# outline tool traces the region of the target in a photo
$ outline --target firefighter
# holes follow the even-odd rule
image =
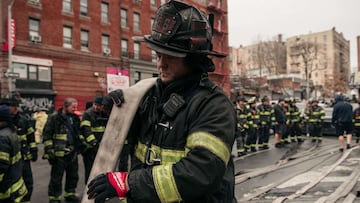
[[[247,107],[245,97],[241,96],[237,99],[236,105],[237,125],[238,129],[236,138],[237,148],[237,155],[238,157],[242,156],[246,154],[245,147],[245,140],[247,136],[247,132],[249,127],[248,125],[248,121],[249,121],[251,117],[251,113]]]
[[[289,107],[290,105],[290,99],[291,98],[287,97],[283,100],[285,101],[284,103],[284,107],[283,105],[284,112],[286,116],[286,120],[284,134],[282,136],[281,143],[285,145],[290,143],[289,140],[289,125],[290,127],[289,119],[288,119],[290,115]]]
[[[323,108],[320,106],[318,106],[318,100],[316,99],[311,99],[310,102],[311,106],[306,110],[305,114],[307,123],[309,127],[309,134],[311,137],[313,143],[317,142],[320,143],[322,142],[322,129],[323,121],[325,116],[325,112]]]
[[[247,102],[249,106],[250,115],[251,115],[249,120],[248,123],[249,128],[248,129],[248,135],[246,139],[245,145],[245,149],[246,153],[248,151],[255,152],[257,151],[256,146],[257,148],[258,132],[260,121],[260,117],[256,102],[256,97],[251,97]]]
[[[22,165],[20,142],[19,138],[16,134],[15,127],[11,124],[12,120],[12,116],[9,109],[8,105],[0,105],[0,202],[21,202],[24,197],[27,193],[27,189],[24,182],[22,175]]]
[[[359,106],[354,110],[353,114],[353,118],[354,134],[356,139],[356,143],[359,143],[360,137],[360,100],[358,100],[358,102]]]
[[[62,185],[62,179],[65,171],[66,174],[65,191],[64,197],[67,202],[78,202],[80,201],[79,197],[75,193],[79,177],[78,174],[78,160],[77,156],[80,143],[79,133],[80,129],[80,119],[75,113],[78,103],[76,99],[72,98],[66,98],[64,101],[63,107],[49,116],[48,120],[44,128],[43,134],[44,152],[43,158],[48,160],[51,167],[51,174],[48,190],[49,201],[53,203],[61,203]]]
[[[8,92],[2,99],[0,103],[2,104],[6,104],[9,108],[12,115],[12,122],[16,129],[17,135],[19,138],[21,146],[22,161],[22,175],[28,192],[21,202],[30,202],[33,189],[33,178],[31,166],[31,161],[36,161],[38,157],[38,150],[37,145],[35,141],[34,130],[29,120],[24,115],[19,112],[19,105],[21,102],[21,98],[19,92]]]
[[[259,149],[268,149],[269,147],[269,142],[270,130],[272,126],[272,125],[275,121],[275,118],[274,109],[270,104],[269,98],[266,96],[264,96],[261,101],[263,103],[258,106],[258,107],[260,118],[259,138],[259,142],[258,143]]]
[[[234,169],[231,151],[235,140],[236,122],[236,116],[232,103],[223,91],[208,78],[208,72],[214,71],[215,67],[209,56],[225,56],[212,50],[212,27],[209,20],[197,8],[181,2],[173,0],[164,4],[157,10],[155,19],[153,24],[151,36],[145,36],[144,40],[157,54],[157,66],[159,77],[155,85],[146,92],[138,108],[127,139],[132,147],[136,142],[130,172],[108,172],[97,176],[89,184],[87,193],[89,198],[101,203],[107,198],[113,197],[126,198],[128,203],[137,202],[235,202],[234,189]]]
[[[288,124],[288,130],[290,137],[290,141],[294,143],[299,142],[297,143],[302,143],[303,141],[303,139],[300,127],[301,119],[301,113],[300,109],[296,106],[296,100],[293,98],[291,98],[290,101],[288,117],[287,116]]]
[[[278,101],[278,103],[274,106],[275,118],[274,128],[275,134],[275,147],[277,148],[282,148],[284,144],[280,141],[282,140],[282,136],[286,133],[286,116],[284,108],[285,104],[285,100],[283,98],[279,98]]]
[[[85,146],[81,153],[83,157],[84,166],[85,170],[85,183],[87,183],[88,178],[90,174],[93,163],[95,159],[99,144],[100,143],[105,130],[106,124],[106,120],[102,118],[102,103],[103,99],[100,95],[94,98],[92,103],[92,107],[88,108],[83,114],[81,123],[80,128],[81,135],[85,141],[85,143],[83,143]]]

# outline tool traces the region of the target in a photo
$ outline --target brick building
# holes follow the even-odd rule
[[[1,96],[10,89],[20,92],[23,98],[22,109],[31,113],[37,106],[46,107],[52,110],[61,106],[64,98],[73,97],[79,100],[79,110],[84,110],[85,102],[91,100],[97,95],[104,95],[113,87],[131,85],[144,78],[157,77],[155,54],[143,43],[137,42],[134,37],[149,34],[156,9],[166,0],[63,0],[59,1],[37,0],[0,0],[0,40],[2,47],[0,55],[1,84],[0,82]],[[183,2],[192,3],[207,14],[211,13],[215,14],[214,28],[213,49],[221,53],[228,54],[228,46],[227,2],[219,0],[206,0],[190,1]],[[230,90],[228,64],[225,58],[221,59],[215,58],[216,71],[209,74],[211,78],[229,94]],[[14,48],[9,52],[8,45],[7,26],[9,10],[12,15],[11,26],[15,28]],[[9,78],[5,76],[4,72],[10,72]],[[11,60],[12,66],[8,67]]]

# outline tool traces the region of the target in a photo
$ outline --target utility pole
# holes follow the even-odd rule
[[[12,37],[14,33],[13,34],[12,23],[12,7],[15,0],[12,0],[8,6],[8,20],[7,18],[8,26],[8,64],[8,74],[11,73],[13,73],[12,59],[12,55],[13,39]],[[8,77],[8,84],[9,92],[11,92],[14,90],[13,83],[13,79],[14,79],[10,74]]]

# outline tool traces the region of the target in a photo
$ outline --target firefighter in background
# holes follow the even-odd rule
[[[27,193],[27,189],[24,182],[22,175],[22,165],[20,143],[19,137],[16,134],[15,127],[11,123],[12,117],[8,105],[0,105],[0,202],[7,202],[11,203],[16,202],[21,202],[23,198]]]
[[[321,143],[322,141],[322,129],[323,121],[325,116],[325,112],[323,108],[320,106],[318,106],[318,100],[316,99],[311,99],[310,102],[311,106],[306,110],[305,114],[307,123],[309,127],[309,135],[311,136],[312,142],[316,142]]]
[[[296,143],[296,142],[301,143],[303,142],[303,139],[300,127],[301,117],[301,113],[300,109],[296,106],[296,100],[293,98],[291,98],[290,101],[289,109],[287,118],[288,122],[288,130],[290,137],[290,141]]]
[[[93,164],[95,159],[99,144],[100,143],[105,130],[107,119],[106,120],[102,118],[102,105],[103,97],[98,96],[94,98],[92,103],[92,107],[88,108],[83,114],[81,123],[80,128],[81,135],[85,141],[85,143],[83,143],[85,146],[81,153],[83,157],[84,166],[85,172],[85,183],[87,183],[91,170]]]
[[[256,102],[256,97],[251,97],[247,102],[249,106],[249,110],[251,115],[248,124],[249,128],[248,131],[248,135],[246,139],[245,147],[245,151],[257,152],[256,151],[258,150],[256,149],[258,137],[258,132],[260,121],[260,117]]]
[[[36,161],[38,157],[38,150],[37,145],[35,141],[34,130],[29,120],[23,115],[19,111],[19,105],[21,102],[21,98],[19,92],[10,92],[4,96],[1,101],[1,104],[5,104],[9,107],[12,118],[12,124],[16,127],[17,136],[19,137],[21,148],[21,153],[23,162],[22,174],[28,192],[21,202],[30,202],[33,189],[33,178],[31,166],[31,161]]]
[[[286,122],[284,133],[282,137],[281,142],[285,145],[290,143],[289,140],[289,123],[290,125],[288,118],[290,115],[289,109],[290,103],[290,99],[291,98],[287,97],[283,100],[285,101],[284,104],[283,109],[286,116]]]
[[[264,96],[261,101],[263,102],[258,107],[258,108],[260,119],[259,138],[258,145],[259,149],[268,149],[269,147],[270,128],[275,121],[275,118],[274,109],[270,104],[269,98],[266,96]]]
[[[359,106],[354,110],[353,117],[354,133],[354,135],[356,139],[356,143],[359,143],[360,137],[360,100],[358,100],[358,102]]]
[[[251,117],[251,113],[247,107],[246,105],[246,101],[245,97],[240,96],[237,100],[236,105],[236,109],[235,107],[237,118],[237,127],[238,129],[236,138],[237,148],[237,157],[242,156],[246,154],[245,147],[245,139],[246,139],[249,126],[248,127],[248,122]]]
[[[64,196],[66,201],[71,202],[80,202],[80,198],[75,193],[79,177],[78,174],[78,156],[80,141],[79,135],[80,129],[80,118],[75,113],[78,103],[76,99],[72,98],[66,98],[63,105],[60,109],[49,116],[43,131],[44,154],[43,158],[48,160],[51,167],[51,175],[48,189],[49,203],[61,203],[62,185],[62,180],[65,172],[66,173],[65,184],[65,192]]]

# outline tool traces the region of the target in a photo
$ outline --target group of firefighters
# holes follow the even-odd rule
[[[272,129],[275,135],[275,147],[280,148],[289,143],[302,143],[304,140],[304,129],[306,128],[313,142],[321,143],[322,139],[322,126],[324,121],[325,113],[324,109],[318,105],[318,100],[314,99],[309,101],[303,113],[301,111],[296,104],[296,100],[293,98],[280,98],[276,104],[271,104],[269,97],[265,96],[261,99],[261,104],[257,104],[257,98],[253,97],[247,100],[244,96],[239,96],[236,101],[235,110],[236,110],[238,131],[236,138],[237,145],[237,157],[242,156],[250,152],[255,152],[258,150],[264,150],[269,148],[269,138]]]
[[[48,188],[49,202],[61,202],[62,190],[62,177],[66,174],[65,192],[64,197],[67,202],[80,202],[80,198],[75,193],[79,177],[77,155],[81,154],[83,157],[85,172],[85,182],[87,181],[103,134],[109,117],[113,102],[108,95],[104,97],[97,97],[93,100],[91,105],[83,114],[81,119],[75,113],[77,107],[77,103],[76,99],[70,98],[66,98],[64,102],[64,106],[57,111],[50,115],[42,132],[42,141],[44,144],[44,153],[42,158],[48,160],[51,167],[51,175]],[[24,115],[18,109],[21,102],[20,94],[12,92],[5,95],[0,101],[0,202],[30,202],[33,189],[33,178],[31,166],[31,161],[35,162],[38,158],[38,149],[34,134],[35,125]],[[121,155],[122,167],[118,170],[127,170],[127,154]]]

